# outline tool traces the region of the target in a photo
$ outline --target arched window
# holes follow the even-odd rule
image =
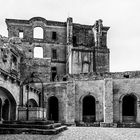
[[[34,38],[43,39],[43,29],[40,27],[35,27],[34,29],[33,36]]]
[[[35,47],[34,50],[34,58],[43,58],[43,48],[41,47]]]

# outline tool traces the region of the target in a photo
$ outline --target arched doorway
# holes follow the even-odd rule
[[[9,120],[9,119],[10,115],[9,117],[10,113],[9,115],[10,111],[10,107],[9,100],[7,98],[4,102],[3,106],[2,107],[2,116],[3,120]]]
[[[29,99],[27,103],[29,107],[38,107],[38,106],[37,102],[33,99]]]
[[[96,120],[96,112],[95,114],[96,110],[95,99],[93,96],[89,95],[88,95],[84,97],[83,102],[83,121],[86,122],[95,122]]]
[[[136,96],[132,95],[126,95],[123,97],[122,104],[122,117],[124,122],[132,122],[136,121],[137,109],[137,100]]]
[[[49,108],[48,112],[49,110],[48,118],[49,120],[53,120],[57,122],[59,119],[59,110],[58,99],[54,96],[53,96],[49,98],[48,101],[48,110]]]
[[[1,98],[0,102],[0,106],[1,116],[0,115],[1,119],[2,120],[15,120],[16,118],[16,102],[12,94],[6,89],[2,87],[0,87],[0,100]]]

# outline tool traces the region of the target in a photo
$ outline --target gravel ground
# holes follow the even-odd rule
[[[140,140],[140,128],[110,128],[92,127],[69,127],[68,130],[65,131],[57,135],[50,136],[46,135],[29,135],[25,134],[17,135],[0,135],[0,140]]]

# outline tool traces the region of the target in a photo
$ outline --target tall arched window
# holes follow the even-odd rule
[[[34,29],[33,36],[34,38],[43,39],[43,29],[40,27],[35,27]]]
[[[35,47],[34,50],[34,58],[43,58],[43,48],[41,47]]]

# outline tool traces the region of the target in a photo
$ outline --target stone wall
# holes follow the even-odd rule
[[[140,112],[139,104],[140,94],[140,79],[138,78],[133,78],[131,79],[114,79],[113,82],[113,108],[114,112],[113,113],[114,117],[114,121],[117,122],[122,122],[122,100],[125,95],[135,94],[134,95],[136,96],[137,100],[137,115],[136,122],[138,122],[139,124],[140,120],[139,118]]]
[[[44,83],[44,93],[45,101],[47,112],[47,119],[49,115],[49,106],[48,101],[50,97],[55,96],[58,100],[58,108],[59,112],[58,117],[60,122],[66,122],[67,118],[67,111],[66,113],[67,109],[66,105],[67,103],[67,84],[66,82],[60,83],[62,82],[58,82],[54,83],[47,83],[49,84],[45,83],[47,84]]]
[[[75,107],[76,107],[75,111],[76,117],[75,117],[77,122],[82,121],[83,121],[82,119],[83,115],[82,110],[83,110],[82,108],[83,98],[87,95],[91,95],[95,98],[96,110],[96,121],[98,122],[103,121],[103,95],[105,91],[104,90],[104,80],[99,80],[97,81],[76,81],[75,96],[76,96],[75,99],[75,103],[76,103]]]
[[[35,58],[33,59],[24,59],[22,63],[21,64],[20,71],[21,69],[21,79],[22,81],[26,78],[30,76],[32,72],[35,72],[38,77],[42,80],[42,82],[45,82],[50,81],[50,75],[51,71],[50,69],[51,63],[50,65],[51,60],[49,59],[41,58],[43,59],[39,58]],[[34,82],[40,82],[39,79],[38,81],[36,78]]]

